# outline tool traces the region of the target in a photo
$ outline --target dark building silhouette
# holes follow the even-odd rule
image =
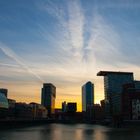
[[[72,113],[77,111],[77,103],[73,102],[68,102],[67,104],[65,100],[63,103],[62,101],[62,112],[67,112]]]
[[[94,85],[93,83],[89,81],[90,82],[88,82],[82,86],[82,107],[83,117],[84,121],[93,121],[94,113]]]
[[[82,111],[84,112],[88,111],[86,110],[93,106],[94,102],[94,84],[89,81],[90,82],[88,82],[82,86]]]
[[[48,116],[51,117],[51,115],[55,113],[55,104],[56,92],[56,88],[53,84],[49,83],[44,83],[43,85],[41,99],[41,104],[47,108],[48,112]]]
[[[19,103],[15,103],[15,118],[18,119],[32,119],[33,117],[32,108],[29,104],[18,102]]]
[[[133,81],[135,82],[123,85],[122,100],[122,115],[124,120],[140,120],[140,82],[138,81]]]
[[[62,101],[62,112],[66,112],[67,110],[67,104],[65,100],[63,103]]]
[[[103,116],[104,119],[105,117],[105,100],[101,100],[100,102],[102,110]]]
[[[9,108],[8,109],[8,117],[11,118],[15,118],[15,108],[16,100],[10,99],[8,99]]]
[[[32,102],[29,104],[32,108],[32,115],[34,119],[38,119],[47,118],[47,110],[43,105],[33,102]]]
[[[119,115],[121,114],[121,110],[122,104],[121,106],[122,89],[124,84],[131,83],[134,81],[133,74],[132,72],[122,72],[106,71],[101,71],[97,73],[97,76],[104,76],[104,84],[105,100],[105,112],[106,118],[109,118],[114,115]]]
[[[69,102],[67,104],[67,112],[71,113],[75,113],[77,110],[77,103]]]
[[[8,93],[8,89],[0,88],[0,93],[4,94],[7,98]]]
[[[99,121],[104,119],[104,111],[101,105],[99,104],[94,104],[94,120]]]
[[[65,100],[62,104],[62,105],[61,120],[65,122],[65,121],[68,122],[75,122],[76,121],[78,116],[76,112],[77,110],[77,103],[73,102],[68,102],[67,104]]]

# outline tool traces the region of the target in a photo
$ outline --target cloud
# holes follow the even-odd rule
[[[56,21],[53,26],[53,30],[49,30],[48,24],[48,20],[44,20],[44,22],[39,22],[38,26],[40,31],[40,35],[46,39],[49,43],[43,46],[40,45],[39,49],[43,49],[42,50],[41,54],[35,54],[39,57],[33,56],[35,52],[34,51],[32,56],[29,55],[29,57],[32,57],[31,60],[37,59],[38,65],[35,60],[34,66],[36,67],[34,71],[38,71],[44,78],[50,80],[52,75],[54,82],[56,79],[61,82],[66,81],[71,81],[75,82],[78,78],[77,82],[81,77],[81,81],[95,76],[98,71],[103,68],[108,69],[120,69],[123,64],[124,66],[126,62],[124,54],[121,51],[122,44],[120,36],[116,29],[114,25],[107,20],[103,15],[101,15],[98,6],[94,9],[90,9],[90,16],[87,16],[79,0],[75,1],[74,0],[68,1],[64,1],[64,3],[57,3],[54,1],[48,0],[46,1],[41,1],[41,4],[38,3],[40,10],[43,10],[44,14],[49,14],[50,17],[56,19]],[[72,77],[67,80],[66,79],[67,76]]]
[[[57,20],[55,24],[57,26],[57,30],[52,33],[48,32],[46,24],[40,24],[39,27],[41,30],[41,34],[51,42],[51,44],[48,48],[52,50],[50,54],[46,52],[46,59],[43,63],[47,60],[47,64],[41,69],[41,66],[39,70],[46,79],[48,76],[50,80],[52,75],[53,79],[57,79],[61,81],[65,81],[67,76],[70,76],[68,81],[72,80],[74,83],[78,78],[77,82],[81,77],[81,81],[95,76],[98,70],[100,70],[102,67],[115,68],[121,63],[123,63],[124,57],[120,50],[120,48],[122,43],[119,35],[112,24],[107,21],[98,11],[98,8],[91,10],[91,17],[88,19],[79,0],[75,1],[64,1],[63,6],[53,1],[47,0],[49,1],[43,1],[39,8]],[[88,39],[84,37],[88,34]],[[39,55],[38,58],[39,60]]]
[[[75,1],[72,0],[69,4],[68,2],[68,13],[69,17],[68,24],[69,32],[73,48],[77,48],[79,49],[83,47],[83,39],[84,41],[83,35],[84,29],[83,31],[84,23],[84,17],[80,2],[79,0]]]
[[[14,60],[23,68],[28,72],[35,76],[39,81],[43,82],[42,78],[29,68],[23,61],[24,60],[20,60],[22,59],[12,50],[8,47],[2,43],[0,41],[0,48],[5,55]]]
[[[20,68],[20,66],[18,65],[6,63],[0,63],[0,66],[13,67]]]
[[[46,33],[50,38],[50,39],[55,41],[59,39],[59,42],[56,42],[61,46],[60,49],[62,49],[68,53],[68,51],[71,51],[73,56],[74,57],[78,58],[80,61],[82,57],[81,55],[82,51],[81,50],[83,46],[83,39],[84,41],[83,35],[84,29],[83,31],[84,21],[84,16],[81,5],[80,0],[64,1],[63,6],[62,8],[61,5],[57,4],[53,1],[47,0],[49,1],[44,2],[43,0],[42,2],[39,6],[40,9],[43,10],[49,14],[58,21],[56,24],[58,28],[57,33],[51,36],[52,33],[48,34],[45,29],[46,28],[45,25],[39,25],[39,26],[44,37],[46,36]],[[58,36],[54,36],[58,33],[60,34]],[[65,4],[65,8],[64,6]]]
[[[87,62],[92,62],[95,67],[99,67],[99,66],[104,64],[105,65],[113,65],[114,60],[116,65],[117,64],[121,62],[123,58],[123,55],[120,50],[121,44],[120,36],[119,35],[116,31],[113,25],[108,22],[96,11],[95,13],[94,11],[93,17],[92,23],[90,27],[88,27],[89,37],[87,44],[84,49],[84,58],[87,59]],[[89,24],[88,22],[87,24]],[[87,58],[86,57],[87,55]]]
[[[140,8],[140,4],[139,0],[124,0],[126,1],[119,0],[115,1],[109,0],[103,1],[105,0],[102,0],[98,2],[97,1],[93,4],[95,4],[101,8],[120,8],[118,9],[123,8],[130,8],[128,9],[132,8],[130,9],[139,8]]]

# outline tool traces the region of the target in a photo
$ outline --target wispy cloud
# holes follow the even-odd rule
[[[63,81],[62,79],[66,79],[67,75],[69,75],[69,80],[75,81],[75,78],[77,78],[79,82],[79,77],[84,80],[90,77],[95,77],[96,73],[100,68],[105,67],[116,67],[117,64],[122,63],[123,55],[120,51],[121,43],[119,36],[115,29],[113,25],[108,22],[102,15],[98,13],[98,8],[91,10],[91,18],[87,19],[86,15],[83,10],[83,8],[79,0],[75,1],[74,0],[70,1],[65,1],[63,7],[61,4],[57,4],[53,1],[47,0],[48,1],[43,1],[39,8],[58,21],[54,24],[57,26],[57,30],[52,33],[47,31],[47,25],[43,24],[39,25],[41,35],[50,40],[52,47],[55,46],[53,49],[53,54],[46,52],[46,56],[47,64],[43,69],[45,68],[44,72],[40,67],[40,73],[46,78],[51,76],[56,78],[54,79],[59,79],[61,77],[61,82]],[[85,39],[85,35],[88,31],[88,39]]]
[[[82,10],[81,5],[79,0],[75,1],[72,0],[69,4],[68,2],[68,16],[69,14],[68,24],[69,32],[72,45],[73,48],[76,49],[76,54],[74,55],[81,55],[81,50],[83,46],[84,37],[83,36],[84,30],[83,26],[84,28],[84,15]]]
[[[96,11],[94,15],[93,13],[93,18],[92,23],[90,27],[88,27],[88,31],[90,35],[89,34],[89,39],[87,43],[85,44],[87,44],[84,49],[85,49],[84,54],[85,52],[85,56],[87,56],[87,62],[92,62],[93,64],[95,63],[94,67],[99,67],[99,65],[113,65],[112,61],[113,63],[115,60],[115,64],[119,63],[122,61],[123,57],[123,55],[120,50],[121,44],[120,36],[119,35],[115,30],[115,29],[112,24],[109,23],[97,12]]]
[[[20,66],[18,65],[7,63],[0,63],[0,66],[13,67],[20,68]]]
[[[58,27],[58,31],[60,36],[62,35],[63,39],[62,37],[61,40],[59,40],[58,44],[60,44],[62,49],[69,51],[72,51],[73,57],[75,57],[81,60],[82,51],[81,50],[83,46],[83,40],[84,40],[83,36],[84,28],[83,30],[84,22],[84,16],[81,5],[80,0],[74,1],[75,0],[69,1],[65,1],[65,4],[66,8],[60,6],[62,5],[57,5],[52,1],[48,0],[50,1],[42,2],[42,4],[40,6],[41,9],[44,10],[53,17],[57,19],[58,22],[56,23]],[[43,28],[42,25],[40,25],[40,28]],[[45,33],[43,36],[47,33],[43,32]],[[52,40],[54,37],[53,35]],[[45,29],[41,30],[43,31]],[[59,36],[56,37],[59,38]],[[60,43],[61,41],[61,44]]]
[[[22,59],[11,49],[2,43],[0,41],[0,48],[3,53],[10,58],[16,61],[21,67],[22,68],[23,68],[28,72],[35,76],[39,81],[43,82],[42,78],[30,69],[23,61],[24,60],[20,60]]]

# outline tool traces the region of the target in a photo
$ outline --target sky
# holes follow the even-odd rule
[[[140,15],[140,0],[0,0],[0,88],[8,88],[8,97],[14,99],[19,102],[36,102],[40,103],[41,91],[43,83],[53,83],[57,88],[56,103],[56,107],[60,108],[63,101],[72,102],[77,102],[79,112],[81,109],[81,86],[88,81],[94,82],[95,99],[95,103],[100,103],[100,100],[104,99],[103,77],[96,77],[97,73],[101,70],[124,71],[134,72],[135,80],[140,80]]]

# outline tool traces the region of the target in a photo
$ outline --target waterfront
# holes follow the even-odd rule
[[[119,140],[117,139],[122,140],[126,139],[129,140],[138,140],[140,139],[140,135],[139,130],[130,129],[116,128],[118,129],[113,128],[109,128],[104,126],[97,125],[79,124],[72,125],[60,124],[48,124],[46,125],[38,126],[14,129],[2,130],[0,132],[0,140],[43,140]]]

